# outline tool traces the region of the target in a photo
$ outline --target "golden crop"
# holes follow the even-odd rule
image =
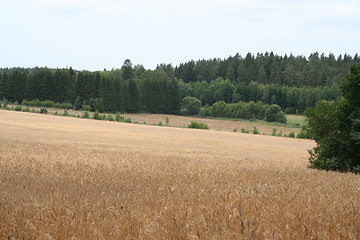
[[[314,146],[314,141],[226,132],[171,128],[90,120],[18,112],[0,111],[0,239],[360,239],[360,175],[345,174],[307,169],[307,150]]]

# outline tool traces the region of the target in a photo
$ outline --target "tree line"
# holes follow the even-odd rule
[[[216,59],[192,61],[174,67],[170,64],[159,64],[155,70],[147,70],[141,65],[134,65],[127,58],[121,68],[94,72],[88,71],[77,71],[71,68],[51,69],[47,67],[26,69],[22,68],[0,69],[0,98],[21,102],[25,100],[49,100],[60,103],[71,103],[76,108],[88,107],[92,110],[97,110],[107,112],[141,112],[177,114],[181,113],[181,104],[184,97],[191,96],[200,100],[202,106],[211,106],[215,103],[223,101],[227,104],[243,102],[261,102],[268,105],[276,104],[288,113],[302,113],[309,107],[314,106],[318,100],[333,100],[341,96],[339,85],[347,71],[349,64],[360,61],[357,54],[353,57],[346,54],[337,58],[332,54],[326,56],[315,53],[306,58],[302,56],[279,56],[272,53],[259,54],[255,56],[249,53],[244,58],[237,54],[224,60]]]
[[[295,56],[291,54],[282,56],[277,55],[272,52],[259,53],[255,56],[249,52],[244,58],[238,54],[231,56],[226,59],[216,59],[192,61],[181,64],[174,69],[173,75],[177,78],[182,79],[185,83],[194,82],[201,82],[203,81],[210,82],[220,77],[235,82],[249,83],[253,81],[263,85],[270,84],[274,84],[285,85],[291,87],[302,87],[306,86],[313,87],[339,85],[343,81],[344,77],[348,72],[349,66],[360,61],[358,54],[353,57],[347,54],[336,56],[331,53],[326,57],[324,53],[320,54],[317,52],[311,54],[307,57],[301,55]],[[171,73],[171,68],[164,64],[159,66]]]
[[[208,82],[197,82],[185,83],[182,81],[179,82],[180,91],[183,96],[191,96],[199,99],[203,105],[208,105],[210,106],[217,102],[222,101],[226,103],[251,102],[249,101],[258,102],[260,101],[266,104],[277,104],[285,111],[290,114],[299,113],[303,113],[307,108],[315,105],[318,100],[334,100],[340,96],[341,96],[341,91],[338,86],[334,85],[330,86],[308,87],[309,86],[299,87],[290,87],[285,85],[273,84],[261,84],[256,82],[244,83],[243,82],[237,83],[232,82],[227,79],[219,78],[214,81]]]
[[[141,112],[162,113],[177,114],[180,109],[180,97],[179,88],[175,79],[170,79],[164,71],[160,70],[149,70],[145,71],[141,74],[141,78],[136,79],[129,75],[127,79],[122,77],[118,78],[104,75],[100,72],[80,71],[76,71],[71,68],[61,69],[37,68],[31,69],[16,68],[12,69],[2,69],[0,72],[0,98],[4,98],[12,102],[16,101],[20,103],[25,100],[30,100],[37,99],[41,101],[48,100],[60,103],[66,102],[72,104],[73,108],[79,109],[83,106],[87,106],[94,111],[98,110],[104,112]],[[122,72],[126,73],[126,65]],[[134,70],[130,66],[129,70]]]

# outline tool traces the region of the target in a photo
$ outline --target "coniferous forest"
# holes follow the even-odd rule
[[[43,101],[48,100],[61,103],[70,103],[74,109],[79,109],[86,105],[93,111],[97,110],[105,112],[141,112],[175,114],[181,114],[181,103],[184,97],[189,96],[199,99],[206,112],[213,106],[228,105],[239,103],[252,102],[253,106],[277,104],[287,113],[303,113],[307,108],[315,105],[318,100],[334,100],[341,96],[341,91],[339,87],[348,71],[350,65],[360,62],[359,55],[350,56],[346,54],[337,56],[314,53],[307,57],[290,55],[280,56],[268,52],[255,55],[249,53],[244,57],[237,54],[226,59],[192,60],[174,67],[170,64],[160,64],[153,70],[147,70],[141,65],[134,65],[128,58],[120,68],[93,72],[89,71],[78,71],[71,68],[57,69],[52,69],[44,67],[0,69],[0,98],[19,103],[36,99]],[[223,116],[238,116],[223,111]]]

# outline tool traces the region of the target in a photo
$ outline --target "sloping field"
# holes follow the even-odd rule
[[[221,119],[201,118],[186,116],[169,115],[161,114],[123,114],[127,118],[131,118],[134,122],[150,124],[159,124],[160,122],[165,126],[165,119],[168,118],[169,120],[169,126],[183,127],[187,127],[191,121],[195,121],[207,124],[211,130],[224,131],[233,132],[234,130],[237,132],[241,132],[241,129],[245,129],[251,133],[255,126],[261,134],[271,135],[275,127],[277,133],[287,134],[293,132],[297,135],[300,131],[302,127],[294,125],[288,125],[276,123],[271,123],[259,121],[260,120],[255,121],[243,120],[239,119],[236,121],[233,119]],[[300,116],[292,115],[288,115],[288,121],[291,123],[295,122],[298,123],[304,123],[304,117]]]
[[[7,111],[0,111],[0,239],[360,239],[360,175],[344,174],[307,169],[307,150],[314,146],[314,141],[236,133],[150,126]]]
[[[169,121],[167,126],[185,128],[189,125],[191,121],[196,121],[207,124],[211,130],[234,132],[234,131],[239,132],[243,129],[251,133],[255,126],[260,133],[260,134],[271,135],[273,132],[274,127],[277,134],[282,133],[287,135],[292,132],[294,132],[296,136],[301,131],[301,127],[304,122],[304,117],[300,115],[287,115],[288,121],[289,124],[271,123],[258,120],[253,121],[238,119],[226,119],[204,118],[189,116],[185,116],[162,114],[156,114],[138,113],[132,114],[126,113],[122,115],[126,118],[130,118],[134,123],[149,125],[157,125],[160,123],[164,126],[166,123],[166,117]],[[86,111],[76,110],[67,110],[68,114],[74,116],[82,116]],[[47,108],[49,114],[53,114],[58,113],[59,115],[63,115],[64,111],[63,109]],[[41,108],[39,107],[30,107],[38,112]],[[89,113],[90,117],[92,117],[94,113]]]

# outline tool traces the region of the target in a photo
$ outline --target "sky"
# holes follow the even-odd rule
[[[360,51],[360,0],[199,0],[133,0],[0,0],[0,68],[13,67],[46,67],[55,68],[72,67],[78,70],[98,70],[120,68],[126,59],[130,59],[134,65],[141,64],[147,69],[153,69],[160,63],[170,63],[174,66],[192,60],[216,58],[226,58],[237,53],[244,56],[249,52],[253,54],[271,52],[280,55],[288,54],[309,56],[313,52],[338,55],[346,53],[353,56]]]

